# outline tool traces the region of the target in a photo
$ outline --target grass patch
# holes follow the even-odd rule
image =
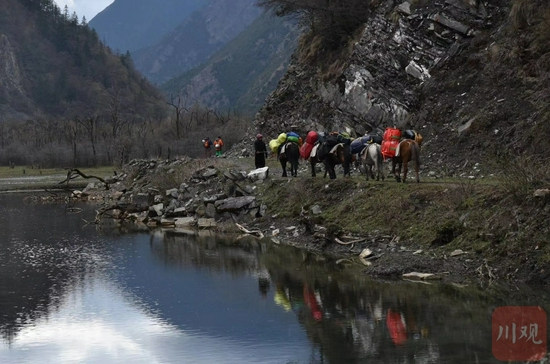
[[[527,217],[536,214],[535,206],[528,211],[516,205],[507,195],[506,191],[497,180],[471,181],[456,180],[452,183],[398,183],[391,181],[381,182],[365,181],[361,176],[331,180],[322,178],[272,179],[260,186],[262,190],[259,198],[269,206],[269,214],[287,218],[298,218],[313,205],[320,205],[322,213],[318,216],[313,217],[315,222],[333,230],[340,230],[356,234],[378,234],[399,236],[402,242],[408,240],[423,244],[442,247],[449,250],[459,248],[480,252],[496,252],[495,247],[506,241],[518,248],[527,245],[517,244],[516,239],[537,241],[540,249],[547,247],[541,234],[538,238],[533,235],[544,231],[545,219],[543,215],[535,220]],[[520,237],[514,230],[523,231]]]
[[[67,169],[57,168],[41,169],[19,166],[12,168],[4,166],[0,168],[0,191],[36,190],[55,189],[71,187],[72,188],[82,188],[91,182],[98,181],[95,179],[85,179],[79,177],[70,181],[69,185],[59,183],[66,179],[68,171]],[[113,175],[116,168],[108,165],[103,167],[89,168],[78,168],[82,173],[103,178]]]
[[[23,166],[18,166],[11,168],[3,165],[0,169],[0,179],[5,178],[12,178],[31,177],[44,176],[67,175],[67,169],[61,168],[52,168],[40,169]],[[111,176],[116,169],[114,166],[105,166],[104,167],[86,168],[77,168],[87,175],[95,175],[100,177]]]

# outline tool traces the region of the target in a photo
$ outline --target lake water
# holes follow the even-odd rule
[[[520,305],[541,306],[548,312],[549,294],[544,289],[528,287],[505,289],[493,285],[473,286],[430,284],[403,281],[383,282],[369,280],[354,266],[344,268],[329,259],[296,249],[245,239],[190,234],[184,231],[162,230],[151,232],[130,226],[87,224],[95,218],[94,205],[81,204],[82,212],[77,213],[63,204],[24,203],[24,195],[0,195],[0,363],[373,363],[500,363],[492,354],[492,312],[499,306]]]

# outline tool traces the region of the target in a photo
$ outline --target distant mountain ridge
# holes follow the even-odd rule
[[[96,30],[101,40],[112,49],[121,53],[128,51],[132,52],[145,47],[153,45],[160,41],[164,35],[171,31],[198,9],[206,5],[211,0],[116,0],[104,10],[98,14],[89,22],[89,26]]]
[[[196,10],[190,14],[181,13],[178,25],[169,30],[153,45],[145,46],[147,39],[143,39],[144,47],[130,51],[136,69],[154,84],[160,85],[167,95],[181,95],[188,105],[195,104],[218,110],[230,109],[252,115],[261,107],[266,97],[275,87],[285,72],[291,55],[296,47],[299,29],[294,21],[280,18],[268,13],[256,5],[257,0],[204,0],[200,7],[195,0]],[[140,26],[123,14],[131,7],[127,0],[117,0],[97,16],[91,23],[100,35],[111,32],[113,26],[105,19],[119,19],[116,27],[120,33],[118,37],[129,42],[135,34],[141,34],[156,21],[160,24],[175,24],[174,13],[167,16],[168,21],[151,18],[149,22]],[[159,1],[157,14],[164,13],[172,0]],[[150,8],[155,0],[139,0],[137,7]],[[116,46],[107,36],[104,41],[112,48]]]
[[[290,58],[296,47],[298,38],[301,33],[301,29],[295,22],[277,17],[267,13],[262,13],[255,21],[233,40],[202,65],[168,81],[160,87],[167,94],[173,94],[183,93],[188,104],[201,104],[209,108],[218,109],[235,109],[249,115],[255,113],[263,104],[267,95],[273,90],[286,71]]]
[[[255,5],[255,0],[211,0],[208,5],[198,10],[167,35],[158,43],[152,46],[138,50],[132,53],[136,68],[154,83],[161,84],[201,64],[244,30],[261,14],[262,10]]]

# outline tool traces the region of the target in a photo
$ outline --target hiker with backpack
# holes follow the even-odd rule
[[[214,141],[215,155],[217,157],[221,157],[222,155],[222,148],[224,144],[222,138],[221,140],[221,136],[217,136],[219,137]]]
[[[202,140],[203,146],[204,148],[205,158],[210,158],[211,156],[211,147],[213,143],[212,142],[209,138],[210,137],[206,137],[206,138]]]

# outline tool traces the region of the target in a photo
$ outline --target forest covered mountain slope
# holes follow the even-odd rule
[[[173,95],[180,93],[184,95],[189,105],[197,103],[209,108],[220,110],[234,109],[246,115],[253,115],[263,104],[267,95],[274,89],[286,70],[291,55],[295,50],[298,38],[302,29],[295,21],[279,18],[267,13],[263,13],[248,27],[222,49],[209,58],[205,63],[165,83],[161,88],[166,94]]]
[[[96,33],[81,23],[77,17],[62,13],[52,0],[0,0],[0,99],[1,119],[23,120],[40,116],[64,116],[69,117],[101,114],[107,111],[106,101],[109,97],[109,92],[116,88],[119,92],[119,96],[127,101],[140,94],[141,100],[135,107],[136,111],[142,113],[149,107],[153,108],[159,104],[160,93],[136,72],[129,57],[125,55],[115,55],[101,43]]]

